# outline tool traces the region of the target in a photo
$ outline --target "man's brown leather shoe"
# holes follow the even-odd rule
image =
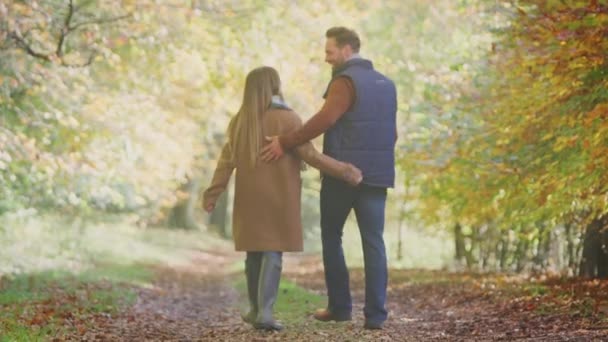
[[[318,309],[313,315],[314,318],[320,321],[326,322],[331,321],[341,322],[342,321],[348,321],[352,320],[352,317],[350,313],[341,315],[336,315],[332,313],[327,309]]]

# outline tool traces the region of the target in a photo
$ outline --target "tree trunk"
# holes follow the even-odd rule
[[[522,272],[524,268],[527,261],[527,253],[529,245],[529,241],[526,239],[521,239],[520,237],[520,240],[517,245],[516,251],[514,256],[514,260],[516,263],[516,271],[517,273]]]
[[[479,249],[479,253],[481,262],[481,268],[483,271],[487,271],[491,254],[490,239],[489,232],[486,230],[480,237]]]
[[[550,231],[547,227],[546,224],[542,223],[543,224],[537,225],[538,236],[534,258],[534,262],[535,266],[539,269],[544,269],[547,265],[548,254],[551,241]]]
[[[566,241],[566,248],[568,268],[574,272],[575,272],[576,261],[574,241],[573,240],[573,234],[572,229],[574,224],[570,222],[567,222],[564,227],[565,231]]]
[[[399,217],[398,232],[397,254],[397,260],[400,261],[403,259],[403,226],[406,216],[406,212],[405,199],[403,199],[403,201]]]
[[[554,235],[553,237],[554,231],[551,229],[547,229],[545,233],[545,237],[543,247],[542,245],[543,257],[543,269],[548,269],[551,265],[552,267],[552,261],[553,263],[557,262],[557,259],[552,258],[551,252],[554,244]]]
[[[478,229],[473,226],[471,233],[465,236],[469,241],[468,249],[465,242],[465,249],[464,249],[467,268],[470,269],[477,263],[477,261],[474,255],[475,251],[478,247],[477,242],[478,244]]]
[[[479,256],[481,263],[481,268],[483,271],[487,271],[490,264],[490,260],[492,255],[494,242],[494,228],[490,222],[481,226],[479,230],[478,236],[479,246]]]
[[[181,186],[179,190],[180,194],[180,198],[177,203],[172,209],[169,215],[168,224],[171,227],[192,230],[201,229],[196,221],[194,213],[197,208],[198,200],[198,193],[201,185],[200,180],[196,179],[195,180],[189,179],[186,183]]]
[[[503,231],[502,234],[499,245],[500,245],[499,254],[499,267],[501,271],[505,271],[508,253],[509,245],[508,236],[507,232]]]
[[[460,223],[456,223],[454,227],[455,249],[455,260],[460,261],[465,258],[465,246],[464,235],[462,231],[462,227]]]
[[[594,278],[608,278],[608,215],[594,219],[587,227],[583,243],[582,259],[580,265],[580,271],[579,275],[583,277]]]

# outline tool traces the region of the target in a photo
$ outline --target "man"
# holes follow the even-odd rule
[[[332,77],[324,96],[325,102],[321,110],[299,129],[286,135],[268,138],[271,142],[261,150],[262,159],[267,162],[280,158],[285,151],[308,141],[324,133],[324,153],[339,160],[351,163],[361,169],[363,176],[362,184],[355,188],[340,180],[327,176],[323,177],[320,197],[323,258],[328,298],[328,307],[313,314],[316,319],[322,321],[351,321],[352,302],[349,287],[349,278],[342,247],[342,237],[344,224],[350,212],[354,208],[362,240],[365,268],[365,329],[381,329],[387,317],[386,307],[387,267],[385,247],[383,238],[386,189],[394,186],[395,169],[394,152],[396,138],[396,90],[393,82],[373,69],[371,61],[359,57],[360,41],[358,35],[352,30],[342,27],[333,27],[326,32],[325,61],[332,65]]]

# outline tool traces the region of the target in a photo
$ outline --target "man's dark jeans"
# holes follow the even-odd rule
[[[365,268],[365,304],[364,313],[366,321],[373,324],[379,324],[385,321],[387,317],[387,312],[385,308],[387,281],[387,264],[385,246],[383,238],[386,196],[386,188],[369,186],[363,184],[357,187],[352,187],[341,181],[328,177],[323,178],[321,192],[321,226],[325,277],[328,294],[328,309],[336,317],[351,315],[352,307],[352,301],[349,286],[349,275],[342,248],[342,238],[345,222],[351,210],[354,209],[360,232],[363,248]]]

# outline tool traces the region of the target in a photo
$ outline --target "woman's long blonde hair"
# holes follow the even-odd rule
[[[262,120],[262,115],[268,109],[271,104],[273,95],[277,95],[282,98],[280,87],[280,79],[277,71],[271,67],[263,66],[250,71],[246,78],[242,104],[237,114],[231,121],[228,130],[228,134],[231,140],[232,161],[243,160],[248,166],[255,167],[263,141]]]

